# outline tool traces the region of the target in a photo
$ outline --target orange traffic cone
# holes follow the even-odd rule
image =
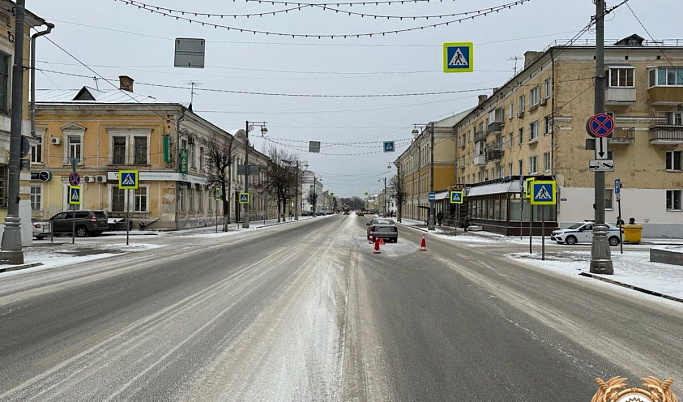
[[[376,239],[374,245],[374,254],[380,254],[380,243],[378,239]]]
[[[424,234],[422,237],[420,251],[426,251],[426,240]]]

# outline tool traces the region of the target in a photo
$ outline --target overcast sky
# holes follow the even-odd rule
[[[339,35],[390,31],[446,23],[463,17],[450,15],[509,4],[513,7],[460,22],[395,34],[356,38],[312,38],[256,34],[220,28],[166,16],[126,4],[123,0],[26,0],[26,8],[57,26],[48,37],[118,87],[118,75],[127,75],[135,79],[135,92],[174,102],[190,102],[190,81],[198,84],[193,102],[194,112],[230,132],[243,127],[245,121],[267,121],[269,141],[262,140],[258,129],[250,136],[260,151],[277,142],[285,151],[299,155],[323,181],[324,187],[339,196],[363,195],[367,191],[375,194],[384,186],[383,179],[396,173],[386,167],[409,145],[413,124],[439,120],[476,105],[477,94],[490,94],[493,87],[499,87],[523,66],[523,53],[528,50],[544,50],[555,41],[561,45],[588,24],[596,8],[591,0],[525,0],[524,4],[515,4],[510,0],[437,0],[373,5],[330,3],[263,3],[253,0],[143,0],[137,3],[196,13],[221,14],[225,17],[173,13],[179,17],[236,28],[299,35]],[[617,9],[607,17],[605,38],[617,39],[636,33],[647,39],[683,38],[680,28],[683,0],[632,0]],[[37,68],[91,77],[96,75],[45,39],[39,39]],[[206,38],[206,67],[202,69],[173,68],[174,39],[178,37]],[[474,73],[445,74],[442,70],[442,46],[444,42],[474,42]],[[85,85],[112,88],[107,82],[44,71],[37,73],[37,89],[76,89]],[[451,94],[380,97],[291,97],[282,95],[393,95],[457,90]],[[307,153],[307,141],[322,141],[321,154]],[[382,153],[382,141],[397,140],[396,153]],[[427,19],[373,18],[377,16],[441,16]],[[607,8],[620,4],[622,0],[608,0]],[[594,30],[580,38],[594,40]],[[226,91],[256,92],[262,94],[237,94]],[[276,12],[268,15],[230,16]]]

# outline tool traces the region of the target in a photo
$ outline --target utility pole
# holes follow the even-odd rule
[[[610,248],[607,237],[608,227],[605,223],[605,172],[601,171],[595,171],[595,222],[593,228],[593,236],[591,252],[590,273],[607,274],[613,274],[613,266],[610,252]],[[594,0],[596,7],[595,21],[596,23],[596,58],[595,97],[594,114],[605,113],[604,58],[604,26],[605,4],[605,0]]]
[[[248,194],[249,182],[249,178],[250,172],[248,160],[249,150],[249,133],[253,128],[253,126],[257,125],[261,127],[262,136],[267,133],[266,124],[265,122],[252,122],[250,126],[250,121],[246,121],[245,132],[245,179],[244,192]],[[249,206],[251,201],[251,197],[249,197],[249,202],[244,204],[243,228],[249,228]]]
[[[430,149],[430,193],[434,193],[434,130],[434,123],[430,122],[428,126],[430,133],[430,140],[431,144]],[[428,230],[432,231],[435,230],[435,214],[434,216],[435,209],[434,202],[429,202],[429,209]]]
[[[25,15],[25,0],[16,0],[15,10],[16,16],[15,20],[13,69],[12,82],[11,125],[8,193],[7,215],[5,219],[5,227],[2,238],[1,247],[2,251],[0,261],[12,264],[24,264],[21,234],[21,219],[19,215],[20,189],[21,146],[22,138],[23,84],[24,25]]]

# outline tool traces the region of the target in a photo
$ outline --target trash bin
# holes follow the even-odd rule
[[[640,243],[641,239],[642,232],[643,226],[635,224],[627,224],[622,226],[624,233],[624,241],[628,243]]]

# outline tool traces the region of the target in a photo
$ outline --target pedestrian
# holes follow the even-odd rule
[[[629,224],[633,225],[634,223],[635,225],[635,218],[629,218]]]
[[[441,226],[442,226],[443,214],[441,211],[437,213],[437,217],[438,225]]]
[[[467,233],[470,222],[470,218],[468,214],[464,219],[463,222],[463,226],[465,233],[466,231]]]

